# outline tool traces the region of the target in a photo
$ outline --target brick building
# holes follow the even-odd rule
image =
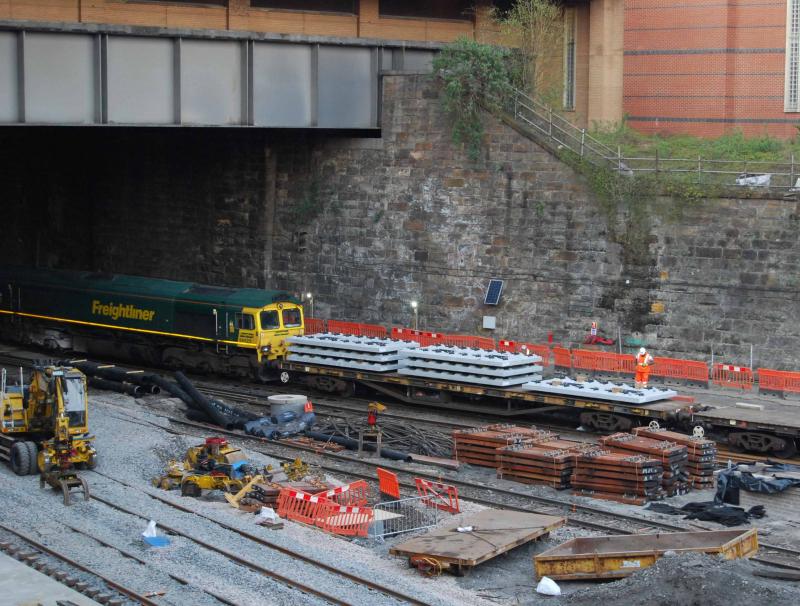
[[[767,134],[785,138],[796,136],[800,118],[800,2],[796,0],[694,0],[670,3],[657,0],[594,0],[568,3],[565,31],[575,39],[574,62],[565,62],[565,86],[571,83],[575,90],[572,110],[578,124],[591,125],[595,122],[616,122],[624,118],[639,131],[716,136],[738,130],[748,135]]]

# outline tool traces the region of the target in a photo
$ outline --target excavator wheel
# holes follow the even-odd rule
[[[28,441],[24,443],[26,446],[30,455],[30,460],[29,475],[33,474],[38,473],[39,469],[38,468],[38,447],[35,442]]]
[[[10,465],[15,474],[22,476],[30,474],[32,465],[31,462],[31,454],[25,442],[15,442],[10,449]]]
[[[85,464],[85,468],[89,470],[93,470],[97,467],[98,461],[98,456],[95,452],[88,460]]]
[[[181,485],[181,495],[184,496],[196,497],[200,497],[202,493],[202,489],[200,487],[197,483],[191,481],[187,481]]]

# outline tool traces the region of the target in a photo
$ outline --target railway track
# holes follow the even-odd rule
[[[137,491],[162,505],[183,513],[198,517],[273,552],[269,560],[275,557],[287,557],[293,562],[302,562],[316,569],[315,575],[324,574],[331,575],[336,583],[343,580],[362,587],[371,592],[376,592],[401,604],[410,604],[414,606],[430,606],[429,603],[395,589],[308,556],[295,549],[288,548],[184,506],[169,499],[95,470],[94,474],[106,480]],[[303,594],[316,597],[328,603],[343,606],[351,606],[352,602],[315,587],[320,578],[314,577],[314,583],[310,583],[287,576],[250,559],[220,547],[207,540],[168,524],[160,522],[159,527],[170,535],[179,536],[254,572],[269,578]],[[127,515],[136,517],[144,521],[152,518],[148,515],[131,509],[105,496],[99,496],[94,489],[91,499],[109,508]]]
[[[122,606],[138,604],[145,606],[159,606],[157,602],[107,577],[61,552],[38,541],[22,531],[14,529],[4,523],[0,523],[0,551],[39,571],[66,586],[102,604],[110,606]]]
[[[401,487],[411,491],[417,491],[413,479],[417,477],[444,481],[457,487],[459,491],[459,498],[492,508],[565,516],[570,525],[610,534],[638,534],[648,532],[675,532],[697,530],[697,526],[673,524],[610,511],[592,506],[539,495],[534,495],[472,481],[463,480],[442,474],[434,474],[416,471],[411,472],[400,466],[381,460],[380,466],[397,474]],[[279,444],[235,431],[222,430],[210,425],[168,417],[171,422],[208,432],[218,433],[258,444],[249,448],[272,457],[288,461],[294,460],[297,456],[296,452],[286,452],[300,450],[327,460],[327,464],[315,464],[318,468],[341,476],[363,479],[375,484],[374,464],[339,454],[320,453],[314,449],[295,445]],[[766,564],[800,571],[800,551],[772,544],[761,543],[765,552],[752,560]]]

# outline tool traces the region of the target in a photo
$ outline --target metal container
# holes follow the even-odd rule
[[[634,535],[618,535],[573,539],[534,557],[534,565],[537,578],[545,576],[558,580],[609,579],[625,577],[640,569],[651,566],[669,550],[677,553],[694,552],[719,555],[728,560],[753,556],[758,550],[757,529],[728,530]]]
[[[275,395],[267,397],[270,407],[270,416],[275,419],[288,417],[284,413],[289,412],[294,413],[296,418],[301,417],[304,413],[306,402],[310,399],[304,395]]]

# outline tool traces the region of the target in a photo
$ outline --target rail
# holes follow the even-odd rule
[[[551,107],[532,98],[520,90],[515,89],[505,103],[505,110],[510,118],[526,132],[536,135],[537,142],[556,149],[567,148],[580,158],[595,166],[608,169],[627,176],[638,174],[653,174],[676,178],[686,178],[698,184],[766,191],[770,190],[799,191],[800,167],[792,153],[788,162],[714,159],[704,158],[682,158],[662,157],[657,153],[653,156],[623,156],[620,146],[614,149],[588,134],[586,129],[577,127]]]

